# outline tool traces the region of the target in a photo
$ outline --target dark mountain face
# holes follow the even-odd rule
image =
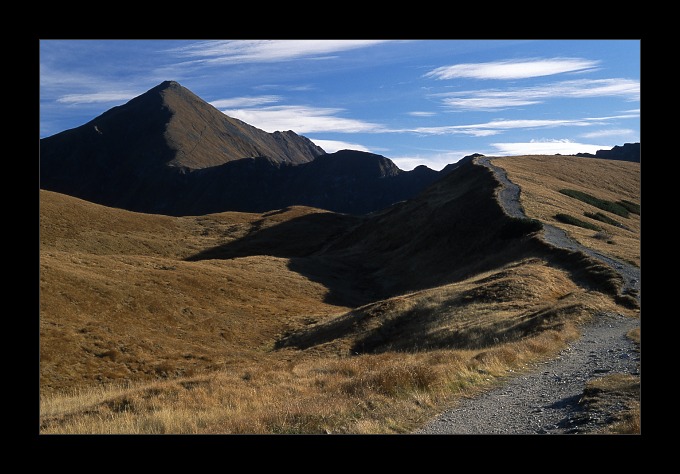
[[[291,131],[268,133],[225,115],[176,82],[166,81],[124,105],[113,108],[84,125],[41,140],[40,144],[41,188],[71,195],[101,204],[135,211],[173,215],[195,215],[229,210],[259,212],[295,205],[307,205],[344,213],[361,214],[371,212],[412,197],[443,175],[423,166],[409,172],[400,170],[391,160],[379,155],[349,150],[328,154],[308,139]]]
[[[576,156],[624,161],[637,162],[641,162],[641,147],[639,142],[637,143],[626,143],[622,146],[615,146],[609,150],[597,150],[595,155],[588,153],[578,153]]]
[[[268,133],[225,115],[176,82],[166,81],[121,106],[115,107],[82,126],[42,139],[40,143],[41,187],[109,205],[126,207],[125,203],[136,200],[133,195],[138,188],[176,182],[175,175],[217,166],[247,157],[266,156],[275,162],[306,163],[325,152],[308,139],[291,132]]]
[[[356,151],[344,150],[336,153],[323,155],[311,162],[298,165],[276,162],[267,157],[250,158],[229,162],[222,165],[186,173],[167,171],[145,181],[144,185],[112,196],[115,202],[108,205],[141,212],[175,215],[196,215],[226,211],[263,212],[295,205],[304,205],[349,214],[364,214],[387,207],[394,203],[413,197],[439,178],[441,173],[428,169],[407,172],[400,170],[388,159],[379,155]]]

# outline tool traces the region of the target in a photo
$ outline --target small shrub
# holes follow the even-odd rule
[[[560,213],[555,215],[555,219],[563,223],[597,231],[602,230],[598,226],[581,220],[568,214],[564,214]]]
[[[107,358],[113,361],[115,361],[122,355],[119,351],[115,349],[112,349],[95,355],[100,358]]]
[[[622,227],[622,224],[615,220],[600,212],[595,213],[585,212],[583,216],[602,222],[618,227]]]
[[[629,218],[629,210],[621,204],[597,198],[584,192],[568,189],[561,189],[559,192],[570,197],[574,198],[598,208],[625,218]]]
[[[637,299],[633,296],[629,294],[622,294],[615,297],[615,302],[627,308],[632,309],[640,309],[640,305]]]
[[[500,238],[505,239],[520,238],[526,235],[543,230],[543,225],[538,219],[524,218],[511,218],[502,228],[500,232]]]
[[[621,200],[616,203],[618,204],[625,208],[631,213],[638,215],[640,215],[640,204],[637,204],[630,201],[625,200]]]
[[[600,240],[607,241],[609,241],[613,239],[613,235],[608,232],[603,230],[598,232],[593,235],[593,238]]]

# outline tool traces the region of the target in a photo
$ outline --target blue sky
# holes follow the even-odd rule
[[[84,124],[114,106],[122,104],[166,80],[175,80],[223,112],[268,132],[292,130],[311,139],[329,153],[346,147],[385,155],[406,171],[422,164],[438,170],[473,152],[496,156],[590,152],[640,140],[640,84],[641,52],[638,40],[184,40],[40,40],[40,138]]]

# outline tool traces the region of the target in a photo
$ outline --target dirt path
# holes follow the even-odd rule
[[[639,355],[633,342],[626,337],[626,333],[640,324],[640,320],[613,313],[596,314],[593,322],[584,328],[582,337],[560,353],[557,358],[537,365],[524,374],[506,381],[499,387],[474,398],[464,400],[414,433],[419,434],[558,434],[591,432],[606,423],[608,417],[606,413],[584,413],[578,402],[581,398],[586,380],[611,373],[624,373],[639,375]],[[622,275],[626,287],[639,291],[640,270],[635,267],[598,253],[571,240],[563,230],[544,223],[544,240],[554,246],[583,252],[609,265]],[[488,157],[480,157],[475,162],[492,170],[502,185],[498,199],[508,215],[519,218],[526,216],[519,200],[520,188],[509,180],[504,170],[492,164]]]
[[[415,434],[563,434],[591,432],[608,421],[606,413],[584,413],[578,402],[582,395],[585,382],[591,378],[612,373],[626,373],[638,375],[639,356],[632,341],[624,335],[639,324],[639,320],[614,313],[602,313],[595,318],[595,322],[586,329],[580,339],[561,352],[556,359],[536,365],[529,373],[508,380],[501,386],[473,399],[464,400],[429,423]]]
[[[582,245],[568,237],[565,231],[552,225],[544,223],[544,241],[556,247],[579,251],[599,260],[617,271],[624,280],[623,292],[632,292],[640,300],[640,269],[625,262],[610,257]],[[500,182],[502,187],[498,194],[499,200],[506,213],[512,217],[521,218],[527,217],[520,202],[520,187],[514,183],[510,181],[505,170],[493,164],[489,157],[478,157],[475,163],[486,167],[491,170]]]

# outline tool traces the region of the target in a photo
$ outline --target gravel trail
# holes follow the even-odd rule
[[[634,344],[624,334],[639,325],[639,320],[614,313],[602,313],[595,318],[595,322],[586,328],[582,337],[560,353],[556,359],[535,365],[530,372],[504,381],[502,386],[471,399],[465,399],[457,406],[445,412],[414,434],[572,434],[592,431],[607,422],[607,414],[590,413],[585,416],[579,403],[586,380],[611,373],[624,373],[639,375],[639,357]]]
[[[419,434],[566,434],[591,432],[608,421],[606,413],[585,413],[579,404],[585,384],[589,379],[611,373],[623,373],[639,375],[640,358],[634,343],[626,337],[626,333],[640,325],[640,320],[615,313],[599,313],[593,318],[593,322],[583,328],[582,337],[562,351],[555,359],[537,364],[521,375],[508,378],[498,387],[473,398],[463,400],[455,407],[445,412],[414,433]],[[640,269],[601,254],[572,241],[563,230],[544,223],[544,239],[554,246],[583,252],[609,265],[623,276],[626,287],[639,292]],[[504,170],[492,164],[488,157],[479,157],[475,162],[492,170],[502,185],[498,199],[508,215],[519,218],[526,216],[519,200],[520,188],[509,180]]]
[[[601,261],[615,270],[621,275],[624,281],[623,291],[636,295],[639,301],[640,283],[640,269],[632,265],[605,255],[582,245],[568,237],[565,231],[552,225],[544,223],[544,240],[553,246],[581,252]],[[519,186],[510,181],[505,170],[493,164],[489,157],[480,157],[476,159],[476,163],[486,167],[492,171],[501,184],[501,188],[498,195],[500,203],[509,216],[517,218],[527,218],[519,199],[521,190]]]

